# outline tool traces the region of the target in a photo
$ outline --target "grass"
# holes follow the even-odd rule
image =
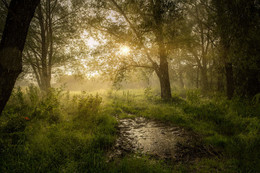
[[[115,127],[117,123],[115,118],[102,112],[100,108],[101,97],[84,94],[72,98],[68,100],[67,96],[58,90],[52,91],[47,95],[36,94],[29,91],[25,94],[18,90],[12,94],[13,95],[1,118],[0,167],[0,172],[102,172],[105,168],[105,157],[104,153],[111,147],[115,139],[116,130]],[[30,90],[38,91],[34,87]]]
[[[260,172],[260,136],[260,124],[259,120],[260,110],[259,103],[236,98],[230,101],[221,96],[213,96],[209,98],[201,97],[199,91],[189,90],[181,93],[182,97],[175,93],[171,102],[162,102],[153,90],[144,90],[103,91],[101,95],[96,93],[76,92],[71,93],[65,92],[60,89],[54,89],[48,94],[43,94],[36,88],[32,86],[23,91],[17,89],[12,95],[0,119],[0,172]],[[184,127],[201,135],[203,144],[212,146],[223,154],[216,157],[198,159],[191,163],[177,163],[169,166],[162,162],[145,156],[130,155],[110,163],[106,163],[106,153],[111,147],[115,141],[117,133],[117,122],[115,117],[122,118],[133,118],[139,116],[149,118]]]
[[[134,172],[137,173],[168,173],[172,172],[171,168],[164,163],[157,160],[154,160],[150,158],[143,156],[139,156],[132,155],[128,156],[124,157],[126,158],[116,160],[112,163],[111,163],[109,171],[112,173],[119,173],[117,172],[130,173]]]
[[[164,103],[155,97],[151,99],[146,97],[135,97],[127,101],[124,96],[114,98],[109,105],[109,107],[114,107],[115,113],[121,118],[132,118],[138,116],[154,119],[181,126],[193,131],[203,136],[203,144],[212,146],[224,154],[219,161],[219,158],[209,159],[204,171],[212,172],[207,166],[217,167],[214,164],[223,172],[231,172],[232,169],[235,172],[260,172],[260,122],[259,118],[260,112],[260,105],[251,101],[235,98],[232,100],[227,100],[226,98],[219,96],[215,96],[212,98],[202,98],[198,91],[187,91],[186,99],[181,99],[176,93],[172,102]],[[226,170],[222,168],[231,168],[231,170]],[[203,164],[207,162],[204,159]],[[196,163],[198,166],[200,163]],[[201,169],[199,172],[203,172]]]

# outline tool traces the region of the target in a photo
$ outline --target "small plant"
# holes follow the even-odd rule
[[[145,88],[144,91],[144,95],[146,99],[151,101],[154,97],[152,91],[151,87],[149,86]]]
[[[102,97],[101,97],[97,94],[96,96],[90,95],[84,95],[79,98],[78,105],[78,116],[84,119],[92,115],[96,115],[98,113],[100,105],[102,101]]]

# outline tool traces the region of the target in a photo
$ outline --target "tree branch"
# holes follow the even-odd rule
[[[136,29],[129,19],[125,13],[121,8],[114,0],[110,0],[110,3],[111,1],[113,5],[114,3],[114,5],[118,10],[119,13],[124,17],[126,21],[129,25],[130,27],[133,31],[137,37],[140,43],[144,49],[145,51],[145,53],[149,61],[151,62],[157,72],[159,69],[159,68],[158,64],[154,61],[152,59],[143,43],[142,38],[139,33],[138,33]]]

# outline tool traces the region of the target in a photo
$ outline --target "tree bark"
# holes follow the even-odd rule
[[[161,98],[164,100],[168,100],[172,97],[171,92],[170,80],[169,75],[168,64],[166,52],[165,48],[163,44],[162,33],[160,33],[157,35],[157,39],[159,47],[159,58],[160,62],[158,74],[157,74],[159,78],[161,90]]]
[[[28,29],[36,7],[39,3],[40,0],[11,0],[9,7],[8,12],[0,46],[0,114],[1,114],[10,96],[14,86],[16,80],[18,76],[22,70],[22,53],[26,39]]]
[[[158,72],[157,73],[158,79],[159,77],[161,92],[161,97],[163,100],[167,100],[171,99],[172,95],[171,94],[170,79],[169,80],[168,64],[167,59],[163,58],[160,58],[160,68]]]

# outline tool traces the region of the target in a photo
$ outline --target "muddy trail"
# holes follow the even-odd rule
[[[131,153],[146,155],[153,157],[157,159],[174,162],[189,162],[199,158],[215,156],[219,154],[212,147],[203,145],[201,141],[201,137],[195,134],[180,127],[166,124],[164,123],[152,120],[146,119],[142,117],[138,117],[133,119],[120,119],[118,127],[118,137],[115,144],[112,149],[109,153],[109,161],[119,158]]]

